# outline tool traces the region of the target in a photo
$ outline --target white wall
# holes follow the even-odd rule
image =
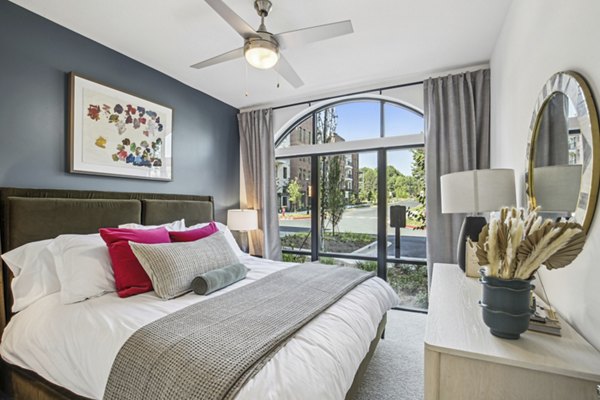
[[[492,55],[490,64],[492,73],[491,148],[491,167],[505,167],[514,168],[523,181],[525,166],[525,153],[531,114],[539,92],[546,80],[557,71],[573,70],[582,74],[587,80],[596,98],[600,100],[600,23],[600,0],[514,0]],[[542,272],[542,279],[550,301],[569,322],[596,347],[600,349],[600,258],[600,208],[590,229],[588,240],[583,251],[572,265],[560,270]],[[521,180],[520,192],[524,187]]]

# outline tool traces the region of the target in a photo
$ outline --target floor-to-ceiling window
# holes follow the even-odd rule
[[[285,260],[297,262],[312,260],[355,267],[377,272],[378,276],[387,280],[400,296],[404,308],[427,309],[427,279],[425,261],[425,213],[423,115],[412,107],[381,97],[372,96],[338,101],[319,107],[313,107],[290,122],[276,140],[276,184],[279,203],[280,232]]]

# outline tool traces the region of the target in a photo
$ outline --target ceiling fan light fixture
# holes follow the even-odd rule
[[[279,51],[278,44],[274,41],[262,38],[251,38],[246,41],[244,48],[244,54],[245,58],[249,64],[256,68],[263,69],[269,69],[275,66],[279,59]]]

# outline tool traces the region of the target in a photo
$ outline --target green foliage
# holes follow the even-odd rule
[[[411,168],[412,176],[416,179],[418,192],[425,191],[425,153],[423,147],[418,149],[411,149],[413,160],[411,164]]]
[[[372,272],[377,270],[377,262],[373,261],[358,261],[354,264],[357,268],[365,271]]]
[[[408,216],[411,220],[416,221],[415,228],[420,229],[425,229],[426,225],[426,204],[425,177],[425,156],[424,149],[413,149],[412,151],[413,161],[411,166],[413,178],[415,177],[417,194],[416,199],[419,203],[418,205],[409,209]]]
[[[346,253],[350,253],[376,241],[376,235],[360,233],[342,232],[337,232],[335,235],[327,231],[323,237],[323,249],[329,252]],[[286,235],[281,238],[281,243],[284,248],[298,250],[303,250],[310,249],[309,233],[296,233],[294,234]]]
[[[330,265],[335,265],[335,261],[333,258],[329,257],[321,257],[320,256],[319,261],[321,264]]]
[[[388,182],[391,180],[394,180],[397,176],[402,175],[393,165],[388,165],[386,169],[386,173]]]
[[[368,202],[373,204],[377,203],[377,168],[362,167],[361,169],[363,182],[359,195],[360,200],[364,202]]]
[[[365,233],[345,232],[339,232],[336,234],[330,233],[326,233],[324,237],[337,240],[342,242],[357,241],[373,241],[376,236],[369,234]]]
[[[306,256],[299,255],[295,254],[283,253],[282,256],[282,260],[285,262],[301,263],[305,263],[307,260]]]
[[[287,188],[287,192],[289,197],[289,201],[293,203],[294,207],[294,211],[296,211],[301,200],[302,196],[301,188],[297,178],[295,178],[288,184]]]
[[[415,170],[415,152],[418,154],[422,153],[422,149],[412,150],[413,154],[413,164],[412,169],[413,175],[404,175],[393,166],[389,164],[386,169],[387,191],[387,195],[388,199],[392,198],[399,199],[417,199],[422,190],[424,190],[424,174],[417,167]],[[360,201],[376,204],[377,200],[377,169],[365,167],[361,169],[363,177],[363,183],[359,195]]]
[[[420,308],[427,308],[428,304],[427,279],[427,265],[403,264],[394,264],[394,266],[388,268],[387,273],[388,282],[397,293],[402,297],[407,297],[412,299],[411,304],[406,304]]]
[[[317,113],[316,129],[317,143],[329,143],[334,141],[334,139],[337,127],[337,114],[334,107],[330,107],[323,110]]]
[[[306,233],[299,233],[287,235],[281,237],[281,244],[283,248],[298,250],[305,250],[310,249],[310,231]]]
[[[387,175],[388,197],[394,197],[398,199],[414,199],[418,196],[420,188],[419,177],[412,175],[404,175],[393,166],[389,165],[387,168]],[[413,173],[415,171],[413,167]]]
[[[343,183],[344,183],[343,171],[344,173],[343,156],[339,156],[321,157],[321,182],[319,194],[320,198],[320,216],[322,229],[324,229],[326,220],[330,223],[334,232],[338,225],[346,206]],[[337,117],[335,107],[329,107],[317,113],[316,129],[317,143],[331,143],[336,141]]]
[[[350,204],[355,205],[357,205],[361,203],[359,196],[359,194],[353,192],[351,195],[350,200]]]
[[[427,269],[426,265],[405,264],[394,264],[387,269],[387,278],[388,282],[399,295],[405,305],[426,309],[428,305],[427,276]],[[377,271],[377,261],[356,261],[355,267],[368,272]]]
[[[326,170],[324,182],[325,190],[321,199],[321,214],[323,219],[328,219],[331,224],[332,231],[335,235],[335,230],[338,225],[345,210],[346,205],[343,187],[344,180],[343,175],[343,165],[342,156],[337,155],[328,157],[329,159],[323,163]]]

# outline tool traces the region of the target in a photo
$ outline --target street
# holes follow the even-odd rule
[[[337,228],[341,232],[366,233],[375,235],[377,232],[377,206],[365,207],[347,208],[344,212],[341,220]],[[426,234],[425,230],[421,230],[406,228],[401,228],[401,256],[404,257],[426,259]],[[297,213],[287,213],[285,219],[280,218],[280,231],[282,235],[293,233],[310,231],[310,215],[303,212]],[[389,220],[387,221],[388,231],[388,242],[392,244],[388,248],[388,256],[394,257],[395,229],[389,226]],[[393,204],[404,205],[408,207],[416,205],[416,202],[408,201]]]

